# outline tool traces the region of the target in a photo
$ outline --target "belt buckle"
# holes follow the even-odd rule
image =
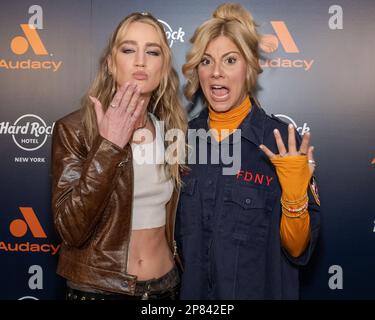
[[[147,283],[145,287],[145,291],[142,296],[141,299],[142,300],[149,300],[149,296],[148,292],[149,294],[151,284],[149,283]]]

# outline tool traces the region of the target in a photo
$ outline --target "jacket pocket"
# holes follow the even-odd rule
[[[232,187],[225,197],[226,216],[227,224],[232,228],[232,238],[239,240],[248,241],[255,243],[265,242],[270,224],[270,217],[275,200],[274,195],[262,189],[252,188],[240,185],[237,185]]]

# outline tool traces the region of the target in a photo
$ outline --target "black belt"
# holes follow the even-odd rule
[[[173,288],[180,284],[180,279],[178,269],[175,265],[168,273],[157,279],[153,279],[144,281],[137,281],[135,288],[135,295],[141,296],[145,294],[160,294],[164,293],[166,288]]]
[[[143,281],[136,281],[135,291],[134,295],[111,293],[102,293],[82,291],[68,287],[67,300],[155,300],[153,299],[162,300],[174,300],[178,298],[179,294],[180,279],[178,269],[175,265],[174,268],[166,274],[160,278]]]
[[[176,300],[179,295],[179,287],[178,287],[162,292],[158,292],[148,293],[146,292],[142,295],[113,294],[106,294],[90,292],[81,291],[76,289],[68,288],[67,296],[67,300]]]

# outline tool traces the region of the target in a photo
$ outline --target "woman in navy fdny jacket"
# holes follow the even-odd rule
[[[313,174],[315,166],[309,132],[300,138],[292,125],[288,125],[274,117],[268,116],[254,98],[257,76],[261,71],[258,52],[259,38],[252,15],[240,5],[224,4],[216,8],[212,18],[202,24],[195,32],[191,40],[192,45],[182,70],[188,81],[185,92],[187,98],[192,99],[198,91],[203,92],[206,107],[189,125],[190,131],[189,141],[191,152],[189,160],[189,169],[184,174],[176,222],[176,238],[178,250],[184,265],[181,293],[181,299],[299,299],[299,266],[307,264],[317,241],[319,230],[319,199]],[[232,158],[232,168],[228,161]]]

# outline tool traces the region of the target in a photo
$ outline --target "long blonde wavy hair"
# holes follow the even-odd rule
[[[102,104],[104,111],[106,111],[116,92],[117,85],[115,79],[116,70],[114,68],[109,73],[108,64],[108,60],[109,56],[114,62],[123,36],[132,22],[140,22],[148,24],[154,27],[158,34],[161,40],[161,48],[163,59],[163,67],[161,81],[158,87],[153,93],[147,108],[158,117],[160,121],[164,121],[165,129],[166,133],[169,129],[177,129],[182,130],[186,135],[187,127],[187,119],[185,110],[182,106],[181,97],[179,91],[179,81],[177,73],[173,67],[171,53],[165,33],[162,25],[155,17],[148,13],[132,13],[123,19],[119,24],[111,36],[107,46],[106,46],[100,59],[97,74],[88,91],[83,97],[81,101],[82,118],[84,128],[88,141],[89,145],[92,145],[95,138],[98,134],[98,130],[96,116],[93,104],[89,97],[90,96],[96,97]],[[180,170],[182,165],[177,162],[173,164],[166,163],[167,171],[173,179],[176,186],[181,186]],[[183,152],[186,144],[178,142],[176,152]],[[176,141],[165,142],[166,148]]]
[[[185,96],[191,101],[200,87],[198,72],[198,68],[208,44],[214,39],[220,36],[228,37],[237,46],[247,63],[246,83],[245,84],[247,92],[251,95],[255,91],[258,75],[262,70],[259,63],[259,45],[260,37],[256,30],[256,24],[250,12],[238,4],[229,3],[225,3],[216,8],[211,18],[198,27],[190,41],[192,46],[186,57],[186,62],[182,68],[183,74],[187,79],[187,83],[184,90]]]

